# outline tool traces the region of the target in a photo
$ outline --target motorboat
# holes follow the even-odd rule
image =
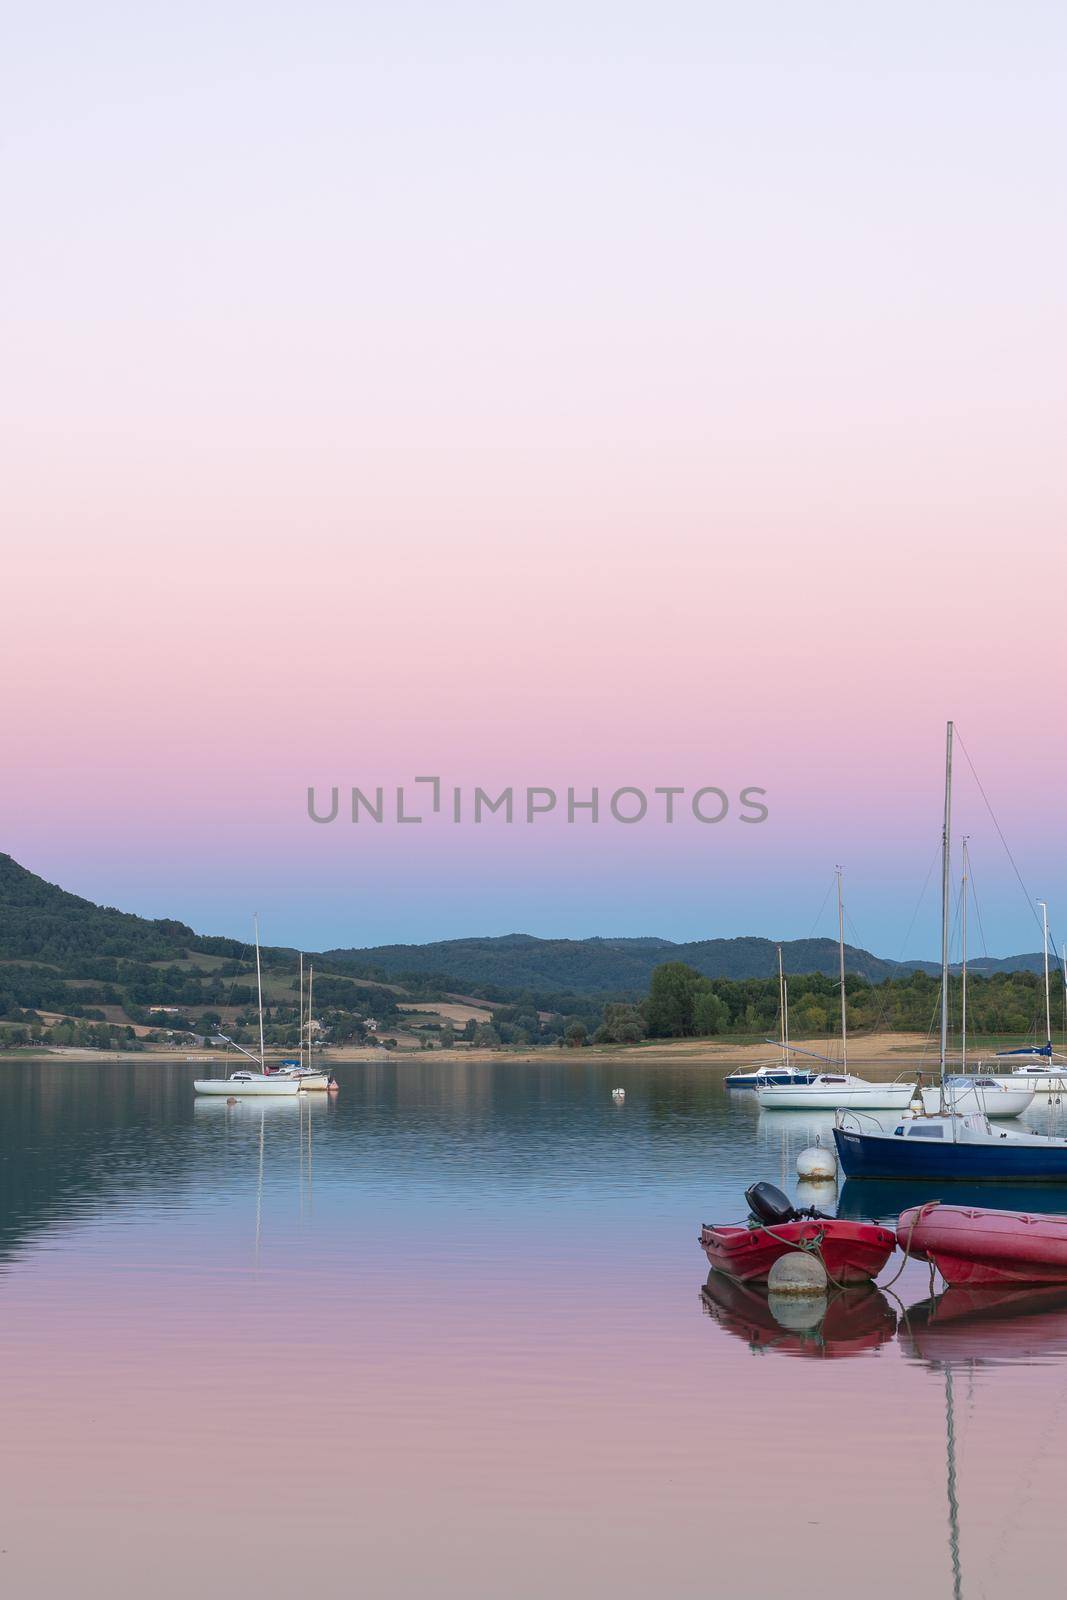
[[[911,1255],[932,1262],[948,1284],[976,1287],[1007,1284],[1067,1284],[1067,1217],[1021,1211],[1000,1210],[933,1202],[906,1210],[899,1218],[897,1240]]]
[[[782,1191],[767,1183],[754,1183],[744,1194],[752,1212],[746,1221],[734,1224],[704,1224],[698,1239],[711,1267],[743,1282],[765,1280],[776,1260],[793,1250],[813,1252],[822,1260],[831,1281],[836,1285],[871,1281],[883,1267],[897,1245],[892,1230],[879,1224],[839,1220],[813,1208],[797,1211]]]

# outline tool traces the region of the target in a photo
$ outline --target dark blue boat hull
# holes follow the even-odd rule
[[[754,1089],[768,1085],[781,1086],[792,1086],[812,1082],[812,1075],[804,1073],[791,1073],[783,1071],[779,1073],[767,1073],[758,1082],[750,1077],[741,1079],[729,1076],[724,1080],[727,1088]]]
[[[833,1131],[840,1165],[847,1178],[894,1179],[921,1179],[929,1181],[969,1181],[1017,1183],[1067,1182],[1067,1146],[1016,1145],[1009,1140],[987,1144],[913,1139],[891,1135],[878,1137],[835,1127]]]

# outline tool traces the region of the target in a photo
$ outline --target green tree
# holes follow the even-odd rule
[[[610,1003],[604,1006],[602,1023],[594,1036],[594,1043],[634,1043],[645,1037],[646,1031],[645,1020],[636,1006],[622,1003]]]
[[[587,1043],[588,1031],[584,1023],[579,1020],[574,1020],[567,1027],[565,1033],[566,1044],[570,1048],[581,1048]]]
[[[693,1029],[698,1036],[715,1035],[721,1033],[729,1024],[729,1009],[722,999],[716,994],[705,979],[705,983],[698,987],[694,1002],[693,1013]]]
[[[667,962],[656,967],[652,973],[649,996],[645,1004],[645,1019],[650,1037],[685,1037],[693,1034],[696,987],[700,977],[694,968],[683,962]]]

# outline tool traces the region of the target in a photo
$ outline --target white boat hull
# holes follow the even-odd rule
[[[987,1088],[977,1085],[949,1085],[945,1091],[945,1102],[948,1107],[961,1113],[980,1112],[992,1120],[998,1120],[1020,1116],[1030,1107],[1034,1097],[1034,1085],[1026,1084],[998,1082],[995,1087]],[[923,1089],[923,1104],[928,1114],[935,1114],[941,1110],[941,1091],[937,1086]]]
[[[842,1108],[857,1110],[904,1110],[909,1106],[914,1092],[914,1082],[871,1084],[860,1086],[843,1085],[839,1087],[816,1085],[759,1088],[755,1091],[759,1106],[766,1109],[812,1110],[816,1109],[831,1110]]]
[[[298,1080],[280,1076],[251,1080],[208,1079],[194,1081],[194,1092],[199,1095],[247,1096],[258,1095],[297,1095],[301,1086]]]
[[[1036,1095],[1055,1096],[1067,1095],[1067,1069],[1039,1069],[1034,1071],[1022,1071],[997,1079],[1002,1083],[1013,1088],[1023,1084],[1030,1086]]]

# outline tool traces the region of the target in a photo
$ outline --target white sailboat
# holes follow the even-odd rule
[[[961,915],[961,1064],[959,1073],[943,1077],[945,1104],[960,1113],[978,1113],[995,1120],[1019,1116],[1028,1109],[1034,1098],[1034,1086],[1014,1076],[999,1076],[982,1071],[981,1062],[975,1072],[967,1073],[967,919],[970,875],[969,868],[968,837],[962,838]],[[923,1092],[924,1109],[931,1114],[941,1110],[941,1089],[932,1086]]]
[[[1031,1085],[1035,1092],[1051,1096],[1067,1095],[1067,1063],[1061,1059],[1057,1064],[1052,1048],[1049,965],[1048,952],[1049,945],[1047,903],[1039,899],[1042,910],[1045,1015],[1046,1019],[1046,1041],[1044,1047],[1031,1052],[1015,1051],[1007,1053],[1016,1056],[1030,1055],[1030,1059],[1019,1066],[1003,1081],[1015,1083],[1025,1082]],[[1067,995],[1067,945],[1063,953],[1065,995]]]
[[[303,968],[303,952],[300,957],[299,994],[300,998],[299,1055],[296,1065],[283,1064],[281,1070],[284,1075],[298,1079],[300,1089],[326,1091],[331,1087],[332,1075],[328,1072],[313,1068],[311,1064],[312,1036],[312,1026],[313,964],[309,969],[308,995],[306,1025],[307,1065],[304,1058],[305,1036],[305,1022]]]
[[[954,1097],[960,1080],[947,1077],[949,962],[949,920],[953,722],[946,727],[945,800],[942,840],[942,938],[939,1064],[945,1107],[932,1115],[917,1107],[913,1115],[904,1114],[896,1126],[886,1129],[851,1116],[843,1107],[835,1118],[834,1137],[842,1170],[848,1178],[921,1178],[926,1180],[1067,1181],[1067,1139],[994,1127],[987,1111],[963,1109]]]
[[[847,1018],[845,972],[844,917],[842,870],[839,866],[836,870],[838,904],[842,1071],[813,1073],[807,1082],[783,1086],[771,1085],[758,1087],[756,1093],[760,1108],[800,1110],[849,1108],[867,1110],[905,1110],[910,1103],[916,1087],[913,1079],[888,1083],[875,1083],[850,1074],[847,1067]]]
[[[224,1079],[202,1079],[194,1081],[194,1092],[199,1095],[249,1096],[254,1095],[296,1095],[301,1089],[300,1079],[283,1073],[270,1073],[266,1072],[265,1057],[261,965],[257,915],[254,920],[259,1024],[259,1041],[258,1072],[242,1069]],[[257,1060],[254,1054],[231,1040],[227,1040],[253,1061]]]
[[[770,1085],[786,1085],[809,1082],[814,1075],[810,1069],[792,1067],[790,1058],[788,1010],[788,989],[784,975],[781,944],[777,948],[779,988],[779,1017],[782,1035],[782,1056],[780,1065],[765,1064],[751,1071],[730,1073],[724,1080],[725,1086],[731,1089],[753,1089]]]

